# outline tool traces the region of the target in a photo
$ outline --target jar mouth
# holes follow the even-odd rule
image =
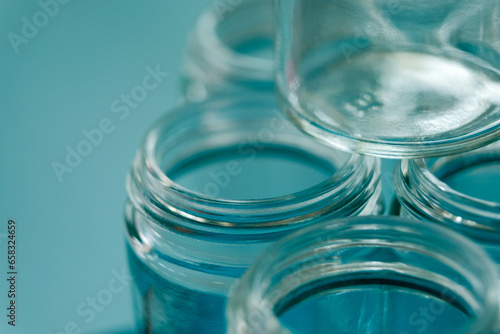
[[[305,228],[286,237],[269,248],[265,255],[260,257],[232,289],[226,312],[230,333],[291,333],[281,319],[283,313],[315,295],[323,295],[358,288],[362,291],[370,287],[375,290],[390,286],[414,290],[421,294],[434,297],[462,312],[470,321],[471,330],[463,332],[486,333],[494,327],[498,310],[498,286],[493,263],[477,245],[451,230],[439,226],[392,217],[356,217],[329,221]]]
[[[128,190],[131,200],[137,201],[136,206],[155,213],[160,217],[173,214],[182,216],[191,222],[197,222],[206,227],[210,225],[234,228],[266,228],[284,226],[313,219],[334,213],[339,216],[356,214],[374,209],[376,200],[380,192],[380,163],[378,159],[334,150],[318,143],[299,132],[275,109],[274,99],[271,94],[258,94],[251,96],[217,97],[204,102],[185,106],[167,115],[154,126],[145,139],[143,146],[136,157],[128,178]],[[294,146],[319,158],[337,169],[335,173],[321,182],[304,190],[282,196],[262,199],[225,199],[206,195],[184,187],[169,177],[166,171],[180,159],[193,154],[194,150],[208,150],[220,147],[234,146],[248,139],[247,133],[266,126],[273,139],[259,143],[267,145],[275,143]]]
[[[262,55],[238,49],[238,43],[254,43],[258,40],[267,40],[269,44],[273,40],[272,17],[272,1],[266,0],[252,0],[233,5],[229,5],[223,8],[218,8],[214,5],[203,13],[199,18],[194,30],[188,40],[186,70],[194,75],[207,75],[215,77],[227,76],[244,80],[273,81],[273,60]]]
[[[403,207],[410,212],[418,212],[435,221],[455,223],[470,230],[480,230],[496,234],[500,234],[500,203],[482,198],[475,197],[454,189],[439,178],[457,173],[465,169],[478,166],[492,162],[500,162],[500,141],[467,153],[439,158],[434,161],[427,159],[403,160],[395,171],[394,182],[394,189]]]

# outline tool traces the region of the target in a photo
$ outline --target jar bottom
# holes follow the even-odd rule
[[[466,59],[457,52],[452,55],[440,54],[430,50],[418,51],[410,47],[393,50],[378,49],[374,46],[361,51],[344,54],[342,50],[352,50],[353,46],[347,41],[336,45],[325,45],[310,52],[296,70],[303,79],[298,87],[281,87],[285,108],[304,130],[336,146],[390,158],[436,156],[461,152],[478,147],[494,140],[493,134],[498,131],[498,120],[500,113],[500,76]],[[474,135],[481,132],[481,136]]]
[[[280,318],[283,324],[294,333],[313,333],[318,334],[341,333],[364,333],[382,334],[390,333],[407,334],[426,333],[430,334],[459,333],[469,325],[469,320],[464,311],[449,301],[407,287],[390,285],[375,285],[369,286],[348,288],[332,293],[326,293],[320,294],[301,303],[283,313]]]
[[[311,103],[318,108],[319,114],[312,114],[316,119],[325,114],[334,124],[341,120],[354,135],[358,134],[364,137],[387,138],[396,138],[433,136],[454,131],[487,114],[493,103],[498,108],[500,91],[499,78],[492,80],[487,73],[482,73],[478,69],[454,60],[423,53],[411,52],[386,52],[371,50],[352,57],[351,61],[329,64],[326,72],[305,81],[303,98],[304,104]]]
[[[336,168],[322,159],[304,151],[281,145],[273,145],[255,142],[240,148],[236,147],[214,150],[193,156],[178,163],[167,171],[167,176],[178,184],[192,191],[208,196],[234,200],[261,199],[279,197],[299,192],[312,187],[326,180],[335,173]]]

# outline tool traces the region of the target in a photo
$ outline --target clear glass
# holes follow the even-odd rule
[[[434,159],[426,159],[405,160],[396,168],[394,176],[394,187],[398,200],[401,204],[400,215],[433,222],[445,225],[470,237],[483,246],[497,263],[500,265],[500,141],[485,147],[466,153]]]
[[[276,109],[276,103],[273,94],[260,95],[247,93],[240,95],[213,98],[198,104],[187,105],[169,113],[155,125],[148,134],[134,162],[127,180],[128,202],[126,206],[126,220],[131,271],[134,276],[134,290],[139,327],[146,333],[225,333],[224,309],[229,288],[234,281],[241,276],[265,247],[282,236],[315,222],[338,217],[364,215],[379,211],[378,200],[380,196],[380,161],[375,158],[341,152],[316,142],[296,129]]]
[[[355,334],[406,334],[491,333],[498,328],[498,302],[499,282],[496,278],[492,261],[482,249],[468,239],[453,231],[436,225],[392,217],[356,217],[319,223],[292,234],[270,247],[232,288],[227,308],[228,334]]]
[[[281,97],[281,104],[295,122],[305,131],[339,148],[390,158],[415,158],[454,154],[477,148],[495,140],[500,134],[500,13],[500,0],[419,0],[274,0],[277,23],[275,59],[277,74],[276,85]]]
[[[189,101],[200,101],[218,92],[224,92],[248,89],[260,91],[273,91],[275,87],[273,73],[273,43],[272,0],[232,0],[230,1],[216,1],[200,16],[194,29],[188,39],[184,60],[184,78],[183,89],[185,98]]]

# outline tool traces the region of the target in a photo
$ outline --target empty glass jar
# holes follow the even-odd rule
[[[495,140],[500,131],[500,2],[495,0],[417,1],[411,0],[275,0],[276,35],[277,85],[283,107],[303,130],[337,147],[364,153],[393,158],[438,156],[462,152],[479,147]]]
[[[433,222],[445,225],[470,237],[486,248],[496,262],[500,263],[500,141],[486,147],[462,154],[432,159],[403,160],[401,164],[396,168],[394,176],[394,187],[398,200],[401,204],[400,215]]]
[[[286,234],[315,222],[338,217],[364,215],[379,212],[378,200],[380,193],[380,161],[374,158],[334,150],[303,134],[285,120],[278,111],[272,94],[259,95],[247,93],[210,99],[203,103],[184,106],[162,118],[148,134],[136,157],[127,180],[128,201],[126,207],[126,221],[131,271],[134,276],[134,290],[139,327],[146,333],[225,333],[224,309],[229,288],[253,262],[265,247]]]
[[[184,82],[183,87],[185,98],[190,101],[199,101],[217,92],[226,92],[235,90],[248,89],[260,91],[274,91],[273,68],[273,41],[272,0],[232,0],[230,1],[215,1],[199,18],[197,23],[188,40],[184,60]]]
[[[292,234],[270,247],[233,287],[227,308],[228,334],[355,334],[415,334],[419,333],[438,334],[490,334],[498,328],[499,284],[492,261],[482,249],[468,239],[449,229],[436,225],[392,217],[356,217],[319,223]]]

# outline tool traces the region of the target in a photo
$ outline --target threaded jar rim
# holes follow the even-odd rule
[[[237,14],[246,13],[244,19],[231,22],[232,31],[236,33],[244,33],[244,36],[258,36],[263,34],[261,29],[266,29],[265,25],[259,24],[255,20],[264,17],[261,13],[267,9],[271,14],[272,1],[266,0],[256,0],[248,1],[244,0],[220,14],[217,10],[215,5],[209,8],[202,13],[188,39],[184,64],[186,74],[194,79],[201,75],[210,77],[211,81],[222,80],[226,76],[239,79],[272,82],[274,78],[273,69],[274,60],[238,52],[224,41],[218,30],[221,25],[228,22]],[[251,22],[250,28],[244,25],[247,19]]]
[[[268,230],[277,231],[291,228],[306,221],[332,215],[332,207],[336,210],[335,214],[339,216],[349,215],[372,210],[380,193],[380,161],[376,158],[336,151],[326,146],[314,143],[310,148],[314,153],[323,152],[333,152],[332,156],[339,154],[347,158],[341,167],[328,179],[316,185],[293,194],[272,198],[249,200],[230,200],[212,197],[192,191],[181,186],[167,176],[161,166],[162,155],[168,145],[180,144],[186,134],[188,123],[195,127],[197,122],[207,122],[202,127],[208,131],[210,127],[221,125],[231,128],[250,126],[250,119],[268,120],[279,117],[280,113],[275,109],[275,101],[272,94],[256,94],[238,94],[230,96],[219,96],[203,102],[182,106],[164,116],[148,133],[135,159],[127,179],[127,189],[130,199],[136,208],[159,220],[172,221],[173,216],[180,218],[179,224],[197,230],[208,230],[222,228],[228,233],[253,233],[257,230]],[[291,125],[286,125],[286,131],[298,136],[304,136]],[[276,138],[280,138],[281,134],[276,134]],[[303,145],[297,141],[296,146]]]
[[[500,161],[500,142],[496,142],[485,147],[457,155],[438,158],[431,169],[429,165],[429,160],[423,159],[402,160],[396,168],[394,174],[394,187],[396,195],[403,208],[413,215],[422,216],[430,220],[445,223],[454,223],[457,227],[464,228],[468,231],[484,231],[500,236],[500,203],[474,197],[463,193],[452,188],[436,176],[433,171],[451,165],[457,171],[470,167],[469,162],[479,166],[482,162]]]

